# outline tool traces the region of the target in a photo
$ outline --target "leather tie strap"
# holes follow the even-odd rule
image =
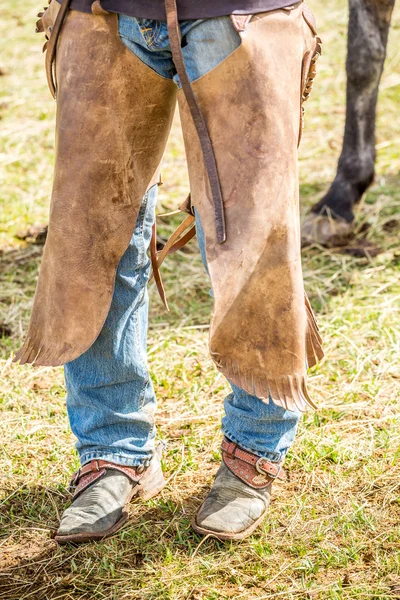
[[[265,458],[259,457],[245,450],[235,443],[225,437],[222,443],[221,448],[224,463],[229,470],[246,484],[256,489],[263,489],[269,486],[275,479],[286,480],[286,474],[283,468],[283,460],[279,463],[274,463]]]
[[[93,460],[80,468],[73,476],[69,486],[70,491],[73,491],[73,500],[96,481],[105,475],[108,469],[116,470],[124,474],[134,483],[138,484],[143,477],[147,468],[142,465],[135,467],[124,466],[101,460]]]
[[[179,250],[189,242],[196,235],[195,221],[195,217],[189,214],[173,233],[170,237],[161,251],[157,253],[157,230],[155,221],[152,228],[152,236],[150,244],[150,253],[152,268],[152,275],[149,281],[154,277],[157,289],[166,309],[169,310],[166,295],[161,276],[160,267],[167,255],[171,254]]]
[[[169,38],[173,59],[182,87],[199,139],[211,190],[214,209],[214,214],[216,230],[216,238],[218,243],[223,243],[226,239],[226,233],[224,209],[223,201],[217,167],[213,149],[206,124],[197,101],[186,70],[183,57],[181,45],[181,33],[178,18],[176,0],[165,0],[165,5]]]
[[[47,44],[46,60],[45,61],[46,75],[49,88],[54,99],[56,98],[56,83],[53,70],[53,66],[55,59],[57,43],[60,32],[71,2],[71,0],[63,0],[59,11],[56,18],[50,38]]]
[[[196,235],[195,221],[195,217],[189,214],[172,234],[161,251],[157,254],[157,265],[159,269],[166,257],[166,256],[171,254],[182,248],[184,246]]]
[[[161,276],[157,259],[157,231],[156,220],[152,227],[152,235],[150,243],[150,256],[152,268],[152,276],[154,278],[158,292],[163,303],[167,311],[169,311],[169,309],[165,291]]]

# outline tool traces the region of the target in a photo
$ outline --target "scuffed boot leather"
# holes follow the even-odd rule
[[[72,504],[64,511],[55,540],[60,543],[72,542],[76,543],[106,538],[121,528],[128,518],[128,513],[126,508],[132,497],[137,495],[143,499],[147,499],[154,496],[163,488],[165,483],[161,469],[159,457],[155,456],[147,469],[128,467],[124,467],[103,461],[92,461],[79,470],[74,480],[78,484]],[[84,474],[80,475],[86,467]]]
[[[71,506],[64,511],[58,531],[58,536],[86,533],[97,533],[107,531],[112,527],[121,519],[123,510],[133,489],[135,484],[125,475],[116,471],[108,470],[104,477],[85,490],[72,504]]]
[[[242,448],[225,437],[221,446],[223,462],[216,475],[213,487],[201,506],[192,524],[193,529],[198,533],[211,536],[223,540],[243,539],[252,533],[265,517],[269,506],[272,483],[276,478],[285,479],[285,474],[282,468],[282,463],[273,463],[264,458],[259,457]]]
[[[241,534],[249,535],[255,528],[266,514],[269,505],[272,482],[266,489],[256,490],[247,485],[230,472],[223,463],[217,473],[212,489],[203,503],[196,517],[194,528],[200,533],[205,533],[199,529],[203,529],[221,539],[237,539]],[[229,537],[225,538],[219,534],[224,534]]]

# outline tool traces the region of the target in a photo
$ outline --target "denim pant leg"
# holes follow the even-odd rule
[[[153,186],[144,196],[130,244],[118,266],[113,297],[109,313],[99,336],[90,349],[73,361],[65,365],[65,376],[67,391],[67,407],[72,430],[78,439],[77,447],[82,465],[93,459],[103,459],[126,465],[137,465],[151,458],[155,444],[155,432],[154,417],[156,402],[153,386],[149,375],[146,352],[148,319],[148,298],[146,286],[149,277],[150,263],[147,253],[150,241],[157,197],[157,186]]]
[[[237,443],[242,447],[255,454],[277,462],[283,459],[293,442],[296,434],[297,427],[301,414],[298,410],[292,412],[277,406],[271,401],[267,404],[256,397],[231,383],[232,393],[227,396],[224,402],[225,414],[222,420],[222,431],[229,439]],[[198,213],[196,213],[196,224],[197,238],[203,263],[207,271],[204,233]]]

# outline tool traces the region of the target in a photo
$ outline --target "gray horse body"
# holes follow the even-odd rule
[[[309,225],[315,215],[342,222],[344,232],[349,230],[354,217],[354,207],[374,178],[375,156],[375,133],[376,109],[380,82],[385,60],[389,29],[395,0],[349,0],[350,13],[349,17],[347,59],[346,65],[347,75],[347,97],[346,120],[343,145],[335,178],[326,195],[312,207],[308,220]],[[319,240],[317,228],[313,233],[310,227],[308,232],[317,241],[324,243],[324,235],[329,237],[329,231],[336,234],[335,227],[325,228],[325,233]]]

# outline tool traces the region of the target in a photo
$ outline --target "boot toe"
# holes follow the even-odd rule
[[[266,505],[261,499],[247,498],[228,503],[224,505],[218,504],[214,502],[210,503],[206,501],[196,517],[196,524],[203,529],[219,533],[237,534],[247,530],[266,512]]]
[[[71,506],[63,515],[57,534],[59,536],[67,536],[85,533],[90,534],[96,534],[107,531],[116,524],[122,515],[122,509],[120,508],[114,510],[103,516],[99,516],[95,514]]]
[[[121,473],[110,470],[106,475],[94,483],[80,494],[63,513],[57,536],[62,537],[84,534],[91,535],[98,537],[102,534],[107,535],[109,531],[121,518],[124,507],[130,496],[133,485],[127,476]]]
[[[193,524],[195,531],[204,534],[216,534],[225,535],[224,539],[235,539],[236,536],[245,537],[250,534],[257,524],[267,512],[270,498],[271,484],[261,490],[253,489],[238,478],[223,463],[216,475],[213,486],[200,508]]]

